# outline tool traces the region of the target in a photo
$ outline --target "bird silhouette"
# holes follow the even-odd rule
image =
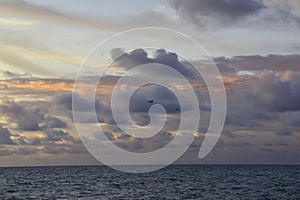
[[[151,99],[152,100],[148,100],[149,103],[153,103],[155,101]]]

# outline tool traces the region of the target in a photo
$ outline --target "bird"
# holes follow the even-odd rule
[[[150,103],[153,103],[155,101],[152,99],[147,101]]]

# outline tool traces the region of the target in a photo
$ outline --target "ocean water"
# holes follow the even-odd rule
[[[28,167],[0,168],[0,200],[9,199],[300,199],[300,166],[274,166],[218,165],[214,166],[210,165],[194,166],[170,166],[164,169],[154,172],[142,174],[130,174],[117,171],[104,166],[95,166],[53,167]]]

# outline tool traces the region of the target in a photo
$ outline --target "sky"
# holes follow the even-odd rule
[[[130,106],[131,117],[137,125],[143,126],[149,123],[149,105],[144,99],[153,99],[165,107],[168,117],[166,124],[159,134],[146,141],[123,133],[118,126],[112,116],[109,99],[115,84],[121,75],[135,66],[154,62],[168,65],[182,74],[192,82],[200,102],[201,118],[194,142],[185,154],[176,163],[187,164],[300,164],[300,136],[300,2],[296,0],[180,0],[129,1],[113,0],[108,1],[58,0],[0,0],[0,166],[48,165],[99,164],[87,151],[83,145],[76,130],[72,113],[72,93],[76,74],[85,58],[94,47],[102,41],[116,34],[129,29],[145,27],[159,27],[176,30],[189,36],[202,45],[213,59],[221,74],[225,86],[227,98],[227,113],[223,132],[212,152],[204,159],[198,159],[199,149],[206,133],[211,112],[209,94],[203,81],[188,63],[192,62],[205,67],[205,61],[199,57],[193,46],[182,40],[165,40],[148,33],[134,35],[126,41],[122,41],[122,47],[118,41],[90,60],[85,72],[86,78],[79,83],[82,90],[76,91],[75,98],[87,105],[91,102],[83,97],[89,90],[89,81],[98,77],[92,71],[96,69],[104,70],[107,60],[113,61],[100,81],[96,94],[96,110],[98,122],[92,121],[83,107],[81,123],[85,126],[87,134],[96,130],[90,127],[101,126],[105,133],[115,145],[133,152],[148,152],[167,145],[174,136],[179,125],[178,104],[175,96],[167,89],[158,85],[148,85],[138,90],[131,99]],[[160,43],[160,50],[150,51],[144,48],[134,46],[138,40]],[[164,50],[176,43],[179,50],[175,52]],[[185,94],[185,88],[177,84],[179,91]],[[120,89],[125,91],[132,86],[127,85]],[[124,105],[122,98],[116,104]],[[119,53],[126,53],[118,58]],[[182,53],[189,57],[181,57]],[[179,112],[185,112],[182,107]]]

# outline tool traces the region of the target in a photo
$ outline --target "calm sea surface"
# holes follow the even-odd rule
[[[130,174],[117,171],[104,166],[46,167],[30,167],[0,168],[0,200],[9,199],[300,199],[300,166],[246,166],[220,165],[214,166],[206,165],[204,166],[170,166],[166,168],[155,172],[143,174]]]

